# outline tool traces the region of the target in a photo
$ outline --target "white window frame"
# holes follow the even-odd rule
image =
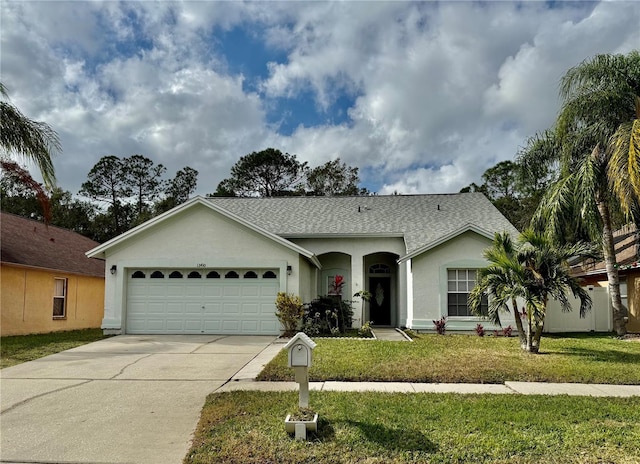
[[[447,288],[446,316],[456,318],[473,318],[478,316],[469,311],[468,302],[464,301],[467,309],[467,314],[450,314],[449,308],[450,304],[449,299],[451,295],[467,295],[467,297],[474,287],[477,281],[477,275],[478,269],[474,268],[457,268],[448,268],[446,274],[447,280],[446,284]],[[481,306],[486,311],[488,308],[488,300],[485,295]],[[475,277],[470,279],[469,275],[470,272],[475,273]],[[450,273],[455,272],[455,277],[452,281]],[[461,306],[459,302],[455,302],[457,306]],[[462,279],[461,273],[465,273]]]
[[[53,300],[52,315],[53,319],[66,319],[67,315],[66,308],[67,310],[67,296],[68,278],[59,278],[54,278]],[[62,314],[56,314],[56,302],[62,301]],[[62,284],[61,294],[59,294],[59,282],[63,283]]]

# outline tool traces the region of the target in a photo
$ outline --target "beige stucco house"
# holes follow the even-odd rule
[[[489,329],[491,325],[469,314],[466,303],[468,291],[474,286],[476,270],[486,265],[481,252],[491,244],[494,233],[505,231],[516,234],[516,230],[481,193],[466,194],[342,197],[219,198],[197,197],[89,251],[86,255],[106,260],[105,310],[102,326],[105,330],[120,333],[192,333],[279,334],[280,326],[275,316],[274,300],[278,291],[296,294],[307,302],[318,296],[332,293],[336,275],[344,280],[341,292],[343,299],[354,300],[354,326],[370,320],[379,325],[425,329],[433,328],[433,320],[446,315],[448,330],[473,330],[479,321]],[[353,295],[364,289],[372,294],[371,301],[365,304]]]
[[[6,213],[0,213],[1,236],[0,271],[0,335],[6,336],[100,327],[104,312],[104,263],[100,260],[88,258],[84,252],[96,247],[98,243],[71,231]]]

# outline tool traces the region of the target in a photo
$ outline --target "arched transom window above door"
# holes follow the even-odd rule
[[[378,263],[380,264],[375,264],[369,267],[369,274],[389,274],[391,273],[391,269],[389,265]]]

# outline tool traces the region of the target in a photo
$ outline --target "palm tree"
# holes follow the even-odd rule
[[[546,157],[549,161],[559,163],[560,169],[559,179],[543,198],[534,218],[534,223],[542,224],[550,237],[560,240],[567,224],[571,224],[572,230],[585,232],[593,241],[600,241],[606,265],[609,291],[613,310],[614,329],[620,337],[626,333],[626,311],[621,301],[613,237],[613,214],[618,207],[627,220],[634,220],[640,195],[640,52],[634,51],[626,55],[598,55],[570,69],[561,80],[561,96],[563,103],[553,134],[556,143],[546,144],[550,151]],[[521,158],[533,156],[526,151]]]
[[[16,162],[28,160],[35,163],[40,170],[45,186],[52,188],[55,184],[55,171],[51,157],[52,153],[62,150],[57,133],[50,126],[43,122],[33,121],[22,114],[18,108],[8,102],[8,94],[5,86],[0,82],[0,94],[3,98],[0,102],[0,166],[5,173],[14,177],[21,183],[34,190],[44,209],[45,217],[48,217],[49,207],[47,195],[42,187],[33,179],[29,173]]]
[[[514,244],[507,233],[495,235],[492,246],[484,251],[484,256],[491,265],[478,271],[478,282],[469,295],[469,307],[476,314],[481,315],[481,300],[486,294],[489,298],[489,303],[487,317],[500,326],[500,313],[513,311],[522,349],[534,353],[539,352],[540,342],[549,298],[559,301],[563,311],[571,311],[571,306],[566,294],[570,292],[580,300],[580,316],[584,317],[591,307],[591,300],[588,294],[570,274],[570,267],[566,261],[572,257],[593,256],[591,247],[583,243],[558,246],[542,234],[529,229],[520,234],[518,242]],[[520,301],[524,307],[523,313],[518,310]],[[521,320],[526,317],[526,328]]]

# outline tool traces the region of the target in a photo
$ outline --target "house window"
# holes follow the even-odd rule
[[[390,274],[391,270],[389,266],[384,264],[377,264],[370,266],[369,271],[370,274]]]
[[[67,278],[55,278],[54,281],[53,311],[53,319],[62,319],[66,318],[66,305],[67,283]]]
[[[448,298],[448,316],[476,316],[469,310],[468,303],[468,295],[475,286],[477,273],[476,269],[449,269],[447,272]],[[488,298],[484,296],[481,303],[481,308],[482,314],[486,314],[488,309]]]

